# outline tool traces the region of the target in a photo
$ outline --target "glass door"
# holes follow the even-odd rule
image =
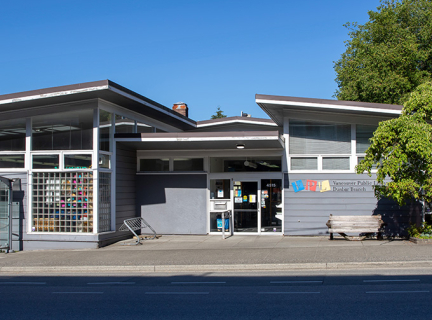
[[[281,187],[282,183],[282,179],[262,179],[261,182],[261,232],[282,232],[282,189]]]
[[[258,218],[259,214],[258,195],[258,181],[234,181],[233,185],[234,199],[234,232],[257,233],[258,231]]]

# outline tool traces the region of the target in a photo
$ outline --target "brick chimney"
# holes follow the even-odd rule
[[[172,109],[177,112],[184,116],[188,117],[188,109],[187,104],[186,104],[183,102],[178,102],[173,105]]]

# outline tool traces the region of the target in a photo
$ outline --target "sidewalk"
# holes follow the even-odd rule
[[[158,239],[145,241],[141,246],[123,246],[121,242],[99,249],[31,251],[4,254],[0,254],[0,273],[15,272],[89,272],[109,271],[142,272],[180,272],[184,271],[205,272],[225,271],[317,269],[389,268],[401,268],[432,267],[432,246],[415,244],[402,240],[389,241],[383,240],[348,241],[341,238],[330,241],[328,236],[320,237],[234,236],[224,240],[219,236],[163,236]]]

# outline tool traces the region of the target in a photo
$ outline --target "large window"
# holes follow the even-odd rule
[[[290,120],[289,125],[290,130],[289,142],[290,164],[290,170],[350,170],[351,142],[351,124],[341,124],[321,122],[315,122],[299,120]]]
[[[32,150],[91,150],[93,147],[93,110],[79,110],[71,112],[59,113],[34,117],[32,121]]]
[[[0,122],[0,151],[25,151],[26,126],[26,119],[18,119],[16,120],[9,120]]]
[[[265,157],[250,157],[216,158],[210,158],[210,169],[212,173],[221,172],[282,172],[282,164],[280,156],[269,156]]]
[[[323,154],[351,154],[351,125],[347,124],[324,123],[295,120],[290,120],[289,126],[290,130],[289,143],[289,150],[290,154],[314,154],[318,155]]]

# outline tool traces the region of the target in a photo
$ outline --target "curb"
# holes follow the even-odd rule
[[[256,271],[274,271],[305,270],[328,270],[359,269],[368,269],[373,268],[380,269],[403,268],[423,268],[432,267],[432,261],[391,261],[389,262],[346,262],[324,263],[305,263],[283,264],[249,264],[215,265],[165,265],[131,266],[52,266],[43,267],[41,266],[35,267],[0,267],[0,273],[74,273],[109,272],[117,272],[121,273],[125,272],[154,273],[174,272],[178,273],[185,272],[233,272]]]

